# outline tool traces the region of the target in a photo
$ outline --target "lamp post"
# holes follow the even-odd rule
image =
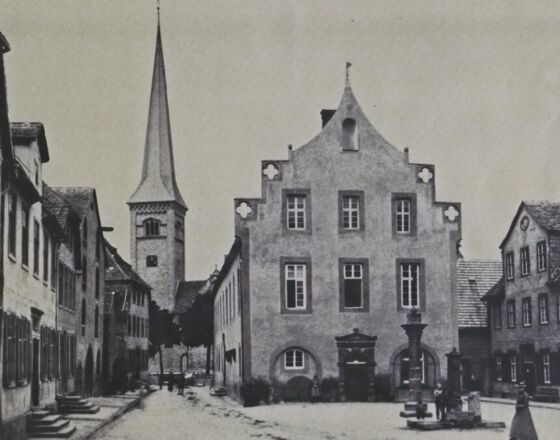
[[[421,322],[421,315],[415,307],[407,315],[407,323],[400,325],[405,331],[408,338],[409,364],[409,401],[405,403],[405,410],[400,412],[400,417],[412,417],[418,415],[418,412],[423,413],[427,418],[432,415],[427,413],[427,404],[423,403],[421,386],[422,376],[422,368],[420,360],[421,356],[421,339],[422,333],[427,324]]]

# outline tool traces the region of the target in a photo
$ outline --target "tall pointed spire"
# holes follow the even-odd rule
[[[176,184],[169,113],[165,72],[159,17],[159,0],[157,7],[158,19],[156,43],[148,119],[141,182],[136,190],[130,198],[128,203],[136,203],[174,201],[186,209],[186,205]]]

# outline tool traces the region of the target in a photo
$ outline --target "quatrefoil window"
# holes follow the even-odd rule
[[[425,167],[424,167],[418,175],[419,178],[425,183],[427,183],[431,181],[433,177],[433,174],[429,168]]]
[[[265,175],[266,176],[268,180],[274,180],[279,174],[279,170],[276,164],[270,163],[263,169],[263,175]]]
[[[252,212],[253,210],[250,205],[246,202],[242,202],[237,205],[236,210],[237,214],[241,216],[240,217],[244,219],[248,217]]]
[[[448,220],[453,222],[454,221],[458,218],[460,214],[458,210],[452,205],[450,205],[444,213]]]

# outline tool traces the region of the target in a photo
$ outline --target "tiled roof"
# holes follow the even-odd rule
[[[70,215],[76,215],[69,201],[64,198],[60,193],[49,186],[43,181],[42,198],[43,207],[51,213],[56,218],[62,229],[66,227]]]
[[[52,189],[60,194],[71,203],[72,206],[77,213],[82,219],[86,217],[90,206],[95,189],[90,187],[55,187]]]
[[[532,202],[534,201],[526,201],[524,203],[527,209],[539,224],[544,228],[548,230],[560,231],[560,203],[554,203],[546,201]]]
[[[490,301],[494,299],[501,298],[505,295],[505,284],[503,274],[502,277],[483,295],[482,300],[485,301]]]
[[[46,139],[45,130],[43,124],[39,122],[11,122],[10,125],[11,134],[13,139],[33,139],[37,141],[42,162],[48,162],[49,158],[48,147]]]
[[[115,247],[111,246],[105,239],[106,256],[105,273],[105,281],[131,281],[139,284],[148,289],[152,289],[132,268],[130,264],[125,261],[118,253]]]
[[[196,297],[206,284],[207,280],[194,280],[192,281],[179,281],[177,285],[176,293],[175,298],[175,304],[172,313],[175,314],[181,314],[187,312],[189,308],[192,304]]]
[[[458,324],[459,328],[477,327],[485,327],[487,315],[485,305],[481,300],[482,296],[486,294],[498,281],[502,275],[502,262],[498,260],[466,260],[462,259],[458,261],[457,272],[458,308]]]

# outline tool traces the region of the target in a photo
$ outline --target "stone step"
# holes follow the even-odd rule
[[[401,411],[399,415],[404,418],[416,418],[416,410],[412,411],[406,410],[402,411]],[[429,418],[433,417],[433,414],[429,412],[425,412],[424,415],[425,418]]]
[[[62,418],[62,416],[60,415],[55,414],[51,414],[40,418],[33,418],[32,421],[33,425],[36,426],[47,425],[55,422]]]
[[[90,406],[92,407],[82,408],[62,408],[61,407],[60,412],[67,414],[94,414],[100,411],[100,408],[96,406]]]
[[[81,400],[83,399],[81,395],[65,395],[59,398],[61,399],[58,400],[67,401],[72,401]]]
[[[31,432],[37,434],[35,433],[52,432],[57,432],[64,428],[68,426],[70,421],[63,419],[45,425],[41,425],[37,426],[38,425],[33,424],[31,428]]]
[[[63,400],[59,402],[59,405],[70,405],[68,406],[75,405],[83,405],[88,404],[91,402],[87,399],[80,399],[78,400]]]
[[[37,419],[41,419],[49,415],[50,413],[49,411],[43,410],[34,410],[32,413],[32,419],[36,420]]]
[[[71,436],[76,430],[76,426],[69,426],[67,427],[62,429],[56,432],[50,432],[32,433],[28,436],[31,438],[67,438]]]

